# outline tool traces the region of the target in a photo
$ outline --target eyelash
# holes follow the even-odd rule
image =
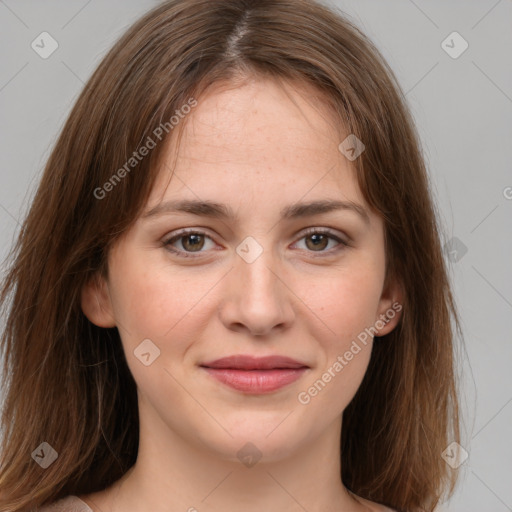
[[[199,257],[205,251],[199,251],[195,253],[174,249],[171,244],[175,241],[185,237],[187,235],[193,234],[206,236],[208,238],[212,239],[207,233],[196,229],[186,229],[179,232],[170,238],[163,242],[163,244],[167,250],[182,257],[189,258],[194,258]],[[346,247],[349,247],[349,244],[334,234],[331,230],[323,228],[311,228],[304,232],[300,240],[313,234],[328,235],[328,238],[332,239],[339,243],[339,245],[327,251],[317,251],[321,254],[314,255],[314,257],[323,257],[325,254],[330,255],[334,252],[341,250]],[[316,251],[306,251],[314,254]]]

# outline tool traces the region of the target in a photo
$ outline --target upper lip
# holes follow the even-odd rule
[[[278,355],[262,357],[255,357],[247,355],[233,355],[201,364],[200,366],[217,369],[231,369],[252,370],[285,369],[304,368],[308,367],[306,364],[285,356]]]

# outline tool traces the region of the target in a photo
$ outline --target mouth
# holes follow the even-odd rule
[[[237,355],[214,360],[200,365],[209,375],[224,384],[236,390],[247,393],[254,394],[270,393],[286,386],[299,379],[310,367],[306,364],[284,356],[271,356],[256,358],[251,356]]]

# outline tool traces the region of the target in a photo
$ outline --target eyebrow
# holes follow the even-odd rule
[[[162,202],[144,213],[141,218],[146,219],[163,215],[182,212],[196,215],[229,220],[236,220],[236,215],[231,207],[227,205],[212,201],[204,200],[177,200]],[[341,210],[352,211],[361,217],[366,224],[370,223],[369,215],[366,209],[362,206],[351,201],[327,200],[319,200],[305,203],[294,203],[283,208],[280,213],[281,219],[294,219],[317,215],[334,211]]]

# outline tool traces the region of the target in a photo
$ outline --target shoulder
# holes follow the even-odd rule
[[[40,508],[36,509],[36,512],[93,512],[91,508],[87,504],[81,500],[76,496],[68,496],[51,504],[44,506]]]

